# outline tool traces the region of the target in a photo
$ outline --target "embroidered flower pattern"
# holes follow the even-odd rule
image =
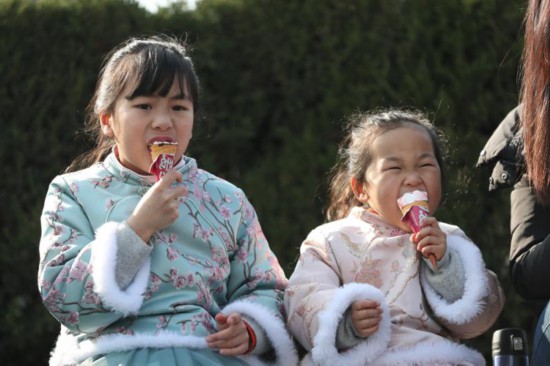
[[[409,234],[384,222],[381,218],[361,208],[354,208],[350,214],[350,218],[326,224],[312,231],[302,245],[300,258],[293,276],[292,284],[285,292],[285,300],[289,310],[287,324],[300,339],[308,340],[312,344],[317,328],[313,323],[329,305],[343,301],[353,301],[349,292],[344,296],[345,286],[351,283],[368,284],[381,291],[389,309],[392,337],[399,340],[400,344],[415,345],[421,340],[427,343],[430,339],[437,340],[436,334],[448,338],[450,333],[443,331],[431,315],[432,311],[426,307],[422,286],[427,284],[420,279],[421,263],[418,258],[415,245],[411,243]],[[388,348],[397,346],[391,339]],[[365,292],[372,289],[368,286],[362,286]]]
[[[240,293],[242,298],[269,306],[275,313],[283,310],[282,291],[288,282],[276,258],[270,250],[253,208],[242,193],[219,179],[191,165],[182,183],[185,189],[180,199],[180,217],[176,223],[154,234],[150,242],[153,247],[150,260],[151,268],[146,286],[135,301],[143,301],[151,315],[160,308],[166,313],[155,313],[155,325],[158,330],[180,331],[184,333],[194,332],[200,328],[209,332],[216,331],[212,315],[227,303],[227,299],[234,295],[228,291]],[[101,244],[94,242],[96,231],[105,221],[105,214],[109,220],[121,221],[129,216],[138,200],[150,187],[150,183],[136,177],[124,170],[119,171],[107,161],[94,167],[96,173],[87,181],[79,176],[71,182],[73,175],[68,175],[66,187],[62,184],[50,190],[42,217],[47,226],[41,244],[41,272],[40,285],[43,302],[50,311],[71,330],[78,333],[82,323],[86,325],[87,332],[96,336],[109,333],[134,334],[133,322],[139,322],[142,315],[123,317],[121,310],[104,306],[102,295],[98,294],[90,258],[97,255],[104,255]],[[256,288],[273,289],[273,294],[268,296],[254,294]],[[242,284],[235,288],[228,288],[230,270],[233,279]],[[99,211],[83,211],[97,203]],[[130,290],[118,289],[123,293]]]

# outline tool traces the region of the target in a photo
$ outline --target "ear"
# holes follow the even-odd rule
[[[359,181],[355,178],[351,178],[351,182],[350,182],[353,193],[360,202],[365,203],[368,201],[368,195],[365,189],[364,188],[363,183]]]
[[[104,135],[108,137],[114,137],[114,133],[112,127],[111,128],[112,120],[112,114],[110,113],[103,113],[103,112],[99,114],[99,115],[101,127],[101,130]]]

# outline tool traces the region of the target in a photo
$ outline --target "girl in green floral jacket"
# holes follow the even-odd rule
[[[164,36],[144,39],[130,39],[111,52],[100,74],[95,94],[90,105],[89,127],[97,133],[97,148],[68,167],[70,172],[56,177],[49,186],[41,219],[42,231],[40,246],[39,288],[45,306],[61,324],[61,332],[50,361],[50,365],[113,365],[186,365],[297,364],[297,357],[292,342],[284,327],[282,296],[287,280],[263,233],[253,208],[242,191],[230,183],[198,168],[196,161],[184,155],[192,135],[194,118],[198,105],[198,80],[185,49],[178,41]],[[177,143],[174,168],[157,181],[149,172],[152,162],[150,147],[154,142]]]

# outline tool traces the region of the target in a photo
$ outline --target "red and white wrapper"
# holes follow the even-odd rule
[[[423,191],[412,191],[405,194],[397,200],[398,205],[402,213],[402,221],[407,223],[414,233],[418,232],[423,228],[422,223],[423,219],[429,216],[429,210],[427,193]],[[437,268],[437,261],[434,254],[429,254],[429,258],[434,268]]]
[[[150,172],[156,176],[157,181],[163,177],[169,170],[173,169],[175,161],[175,157],[177,149],[177,143],[159,142],[154,142],[150,147],[152,159],[152,163],[150,167]]]

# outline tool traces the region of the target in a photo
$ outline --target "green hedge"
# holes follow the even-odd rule
[[[382,106],[409,106],[426,110],[451,141],[445,202],[438,213],[440,219],[461,226],[481,247],[489,267],[499,274],[508,298],[505,310],[495,327],[520,326],[530,330],[534,314],[531,304],[524,304],[512,290],[507,274],[508,234],[508,192],[487,193],[487,172],[474,169],[477,156],[488,136],[517,100],[517,67],[521,53],[521,29],[524,0],[415,0],[201,0],[193,13],[182,9],[180,4],[151,15],[131,1],[102,0],[84,1],[54,0],[34,2],[0,0],[0,117],[5,128],[0,137],[1,172],[4,182],[1,195],[0,298],[4,310],[0,316],[0,360],[13,360],[13,365],[44,364],[59,327],[40,303],[36,283],[40,231],[39,218],[48,182],[90,144],[79,131],[103,55],[126,37],[162,32],[180,36],[189,41],[202,85],[202,113],[190,151],[202,167],[229,180],[243,188],[257,210],[265,232],[288,275],[292,273],[300,244],[310,230],[322,222],[328,172],[333,163],[344,117],[356,111]],[[490,332],[467,343],[490,355]]]

